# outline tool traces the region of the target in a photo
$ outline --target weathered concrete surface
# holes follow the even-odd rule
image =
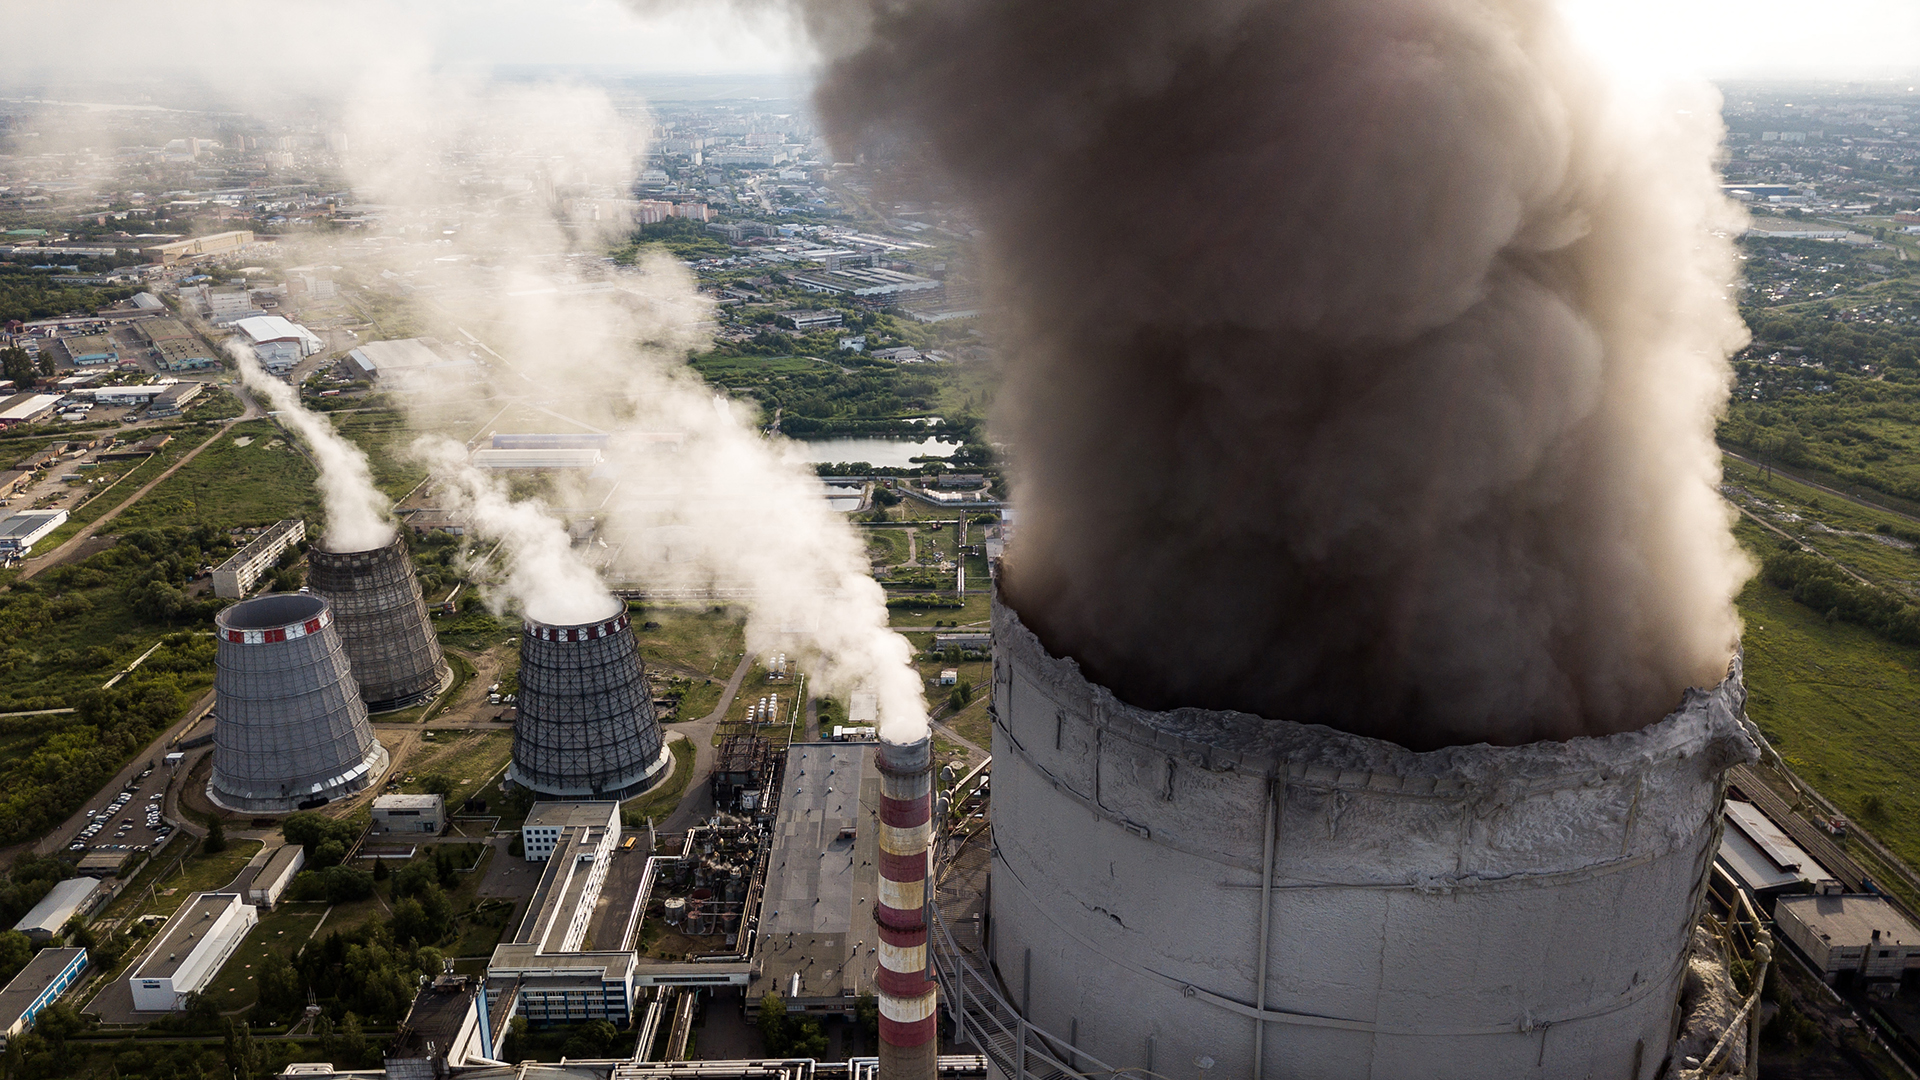
[[[1756,754],[1740,720],[1744,696],[1737,669],[1715,690],[1690,692],[1677,712],[1637,733],[1507,748],[1474,745],[1426,753],[1314,726],[1200,709],[1148,714],[1083,680],[1074,661],[1051,657],[1008,607],[995,611],[992,953],[1010,997],[1035,1022],[1110,1065],[1179,1073],[1210,1057],[1214,1076],[1255,1076],[1256,1028],[1262,1028],[1262,1075],[1330,1080],[1654,1077],[1671,1044],[1687,946],[1718,836],[1724,770]],[[1262,1011],[1262,898],[1268,919]]]

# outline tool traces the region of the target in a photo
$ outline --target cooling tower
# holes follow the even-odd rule
[[[529,619],[523,625],[518,700],[510,778],[543,795],[555,797],[625,798],[644,790],[673,763],[653,713],[651,695],[627,614],[623,610],[601,621],[573,625],[552,625]]]
[[[1650,1079],[1660,1072],[1674,1035],[1687,946],[1719,838],[1723,772],[1755,753],[1740,720],[1744,694],[1736,669],[1718,689],[1689,692],[1679,711],[1635,733],[1499,748],[1482,744],[1418,754],[1388,742],[1232,712],[1137,710],[1082,677],[1076,662],[1051,656],[1008,606],[996,606],[990,952],[1012,1005],[1030,1022],[1114,1069],[1152,1069],[1166,1075],[1344,1080],[1484,1080],[1489,1077]]]
[[[451,674],[428,618],[425,605],[404,541],[398,537],[383,547],[365,551],[333,552],[315,546],[309,550],[309,586],[330,603],[363,700],[372,713],[409,707],[430,699],[448,683]]]
[[[373,735],[327,600],[304,593],[270,595],[237,603],[216,615],[216,721],[209,797],[224,808],[248,812],[286,812],[358,791],[375,782],[387,766],[387,753]]]

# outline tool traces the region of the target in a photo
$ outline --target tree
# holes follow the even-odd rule
[[[35,383],[35,373],[32,358],[23,348],[11,347],[0,351],[0,375],[14,382],[17,388],[22,390],[32,387]]]
[[[9,930],[0,933],[0,980],[9,980],[27,965],[33,954],[30,940],[24,933]]]
[[[367,1055],[368,1043],[363,1031],[361,1021],[355,1013],[349,1011],[344,1018],[339,1030],[340,1046],[346,1059],[352,1064],[356,1065],[362,1062]]]
[[[38,364],[38,371],[40,375],[47,377],[53,377],[57,372],[55,360],[51,352],[42,352],[39,357]]]
[[[776,991],[768,990],[761,998],[758,1026],[766,1052],[772,1056],[783,1056],[781,1049],[786,1045],[788,1028],[790,1024],[784,997]]]
[[[455,786],[454,781],[446,774],[437,772],[428,775],[422,780],[423,790],[429,794],[439,795],[444,799],[450,799],[454,792]]]
[[[215,817],[210,820],[208,832],[202,847],[203,853],[212,854],[224,851],[227,847],[223,821],[219,817]]]

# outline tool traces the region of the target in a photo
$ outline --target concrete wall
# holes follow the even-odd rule
[[[1721,775],[1754,752],[1737,718],[1743,698],[1737,678],[1641,733],[1504,749],[1471,746],[1425,754],[1316,727],[1197,709],[1150,715],[1081,679],[1075,663],[1050,657],[1008,608],[997,610],[990,950],[1014,1002],[1034,1022],[1112,1066],[1182,1072],[1211,1057],[1211,1076],[1376,1080],[1506,1077],[1654,1077],[1673,1035],[1685,949],[1720,833]]]

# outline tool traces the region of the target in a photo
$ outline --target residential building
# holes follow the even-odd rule
[[[305,522],[299,518],[280,521],[244,546],[215,569],[213,576],[215,595],[222,598],[235,599],[245,596],[287,548],[306,540]]]

